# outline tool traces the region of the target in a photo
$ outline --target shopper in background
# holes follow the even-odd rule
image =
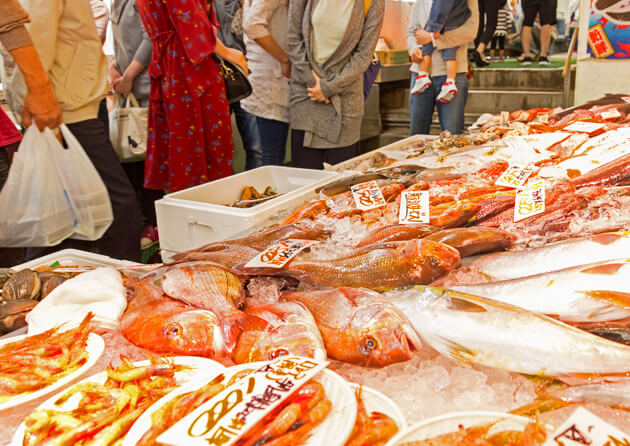
[[[93,242],[66,240],[56,247],[44,248],[30,248],[27,253],[28,258],[38,257],[46,253],[69,247],[84,249],[97,249],[103,254],[122,259],[140,260],[140,224],[133,190],[109,141],[109,136],[100,120],[96,120],[99,103],[108,90],[107,73],[107,61],[101,49],[102,44],[98,35],[89,3],[84,0],[22,0],[22,4],[30,15],[32,22],[28,28],[52,84],[53,89],[62,107],[64,121],[83,147],[107,187],[112,205],[114,220],[110,228],[100,240]],[[22,79],[14,72],[5,88],[21,92]],[[14,112],[22,108],[22,103],[13,103]],[[28,94],[24,99],[28,108]]]
[[[495,50],[499,48],[499,61],[503,61],[505,54],[505,43],[512,24],[512,14],[509,3],[507,3],[499,10],[497,24],[490,49],[490,56],[493,61],[495,57]]]
[[[540,47],[540,53],[538,61],[540,65],[549,65],[548,52],[551,40],[551,25],[556,23],[557,4],[557,0],[522,0],[521,4],[524,14],[523,28],[521,33],[523,50],[523,58],[521,64],[526,66],[532,64],[532,54],[530,48],[532,37],[532,29],[537,15],[539,16],[541,28]]]
[[[461,134],[464,129],[464,112],[468,91],[468,78],[467,45],[475,38],[478,24],[478,6],[476,0],[467,0],[471,15],[465,23],[460,27],[445,33],[436,41],[438,51],[441,47],[457,47],[456,57],[457,67],[457,72],[455,80],[458,90],[457,96],[447,104],[438,103],[437,98],[443,84],[446,80],[446,68],[439,51],[434,53],[431,69],[431,77],[432,85],[419,95],[410,95],[410,134],[429,134],[433,112],[436,106],[442,131],[446,130],[453,134]],[[412,62],[411,71],[412,71],[410,92],[415,84],[421,53],[421,46],[431,41],[432,35],[424,29],[431,9],[431,0],[417,0],[413,6],[407,31],[407,43]]]
[[[112,4],[111,22],[114,45],[114,59],[109,67],[109,77],[113,91],[120,96],[118,105],[122,106],[128,95],[132,92],[140,107],[149,107],[150,81],[147,68],[151,60],[152,45],[142,23],[135,0],[115,0]],[[141,248],[146,249],[158,242],[157,221],[154,202],[164,195],[162,190],[148,189],[143,187],[145,161],[137,161],[122,164],[136,192],[145,222],[141,237]]]
[[[245,54],[246,50],[245,44],[243,40],[244,36],[243,27],[243,9],[242,0],[215,0],[214,4],[219,24],[218,37],[221,42],[227,47],[236,49]],[[240,102],[230,104],[230,110],[234,115],[235,119],[243,144],[246,155],[246,160],[245,169],[247,170],[262,166],[262,149],[257,125],[255,116],[248,112],[241,106]]]
[[[215,51],[220,56],[240,65],[247,71],[247,64],[241,51],[225,47],[216,37],[216,21],[211,22],[209,15],[214,16],[214,9],[203,0],[171,0],[167,3],[162,0],[136,0],[143,24],[153,44],[152,60],[149,69],[151,84],[149,111],[149,126],[144,187],[172,192],[231,175],[233,171],[232,167],[233,147],[230,110],[225,91],[225,85],[218,64],[212,56]]]
[[[507,0],[478,0],[479,15],[479,19],[477,35],[474,42],[476,47],[475,51],[473,53],[473,60],[478,67],[483,67],[488,65],[488,62],[486,61],[484,52],[486,47],[492,39],[496,29],[498,17],[498,12],[505,4]]]
[[[370,65],[383,21],[385,0],[320,0],[316,1],[300,0],[291,0],[289,8],[289,20],[287,34],[287,48],[292,65],[290,99],[290,121],[292,129],[292,164],[297,167],[320,169],[324,162],[335,164],[360,154],[359,142],[361,123],[364,111],[363,74]]]
[[[255,116],[262,145],[262,165],[283,165],[289,129],[289,81],[291,70],[291,64],[286,49],[287,19],[289,0],[244,0],[243,9],[243,24],[248,63],[251,70],[249,78],[252,85],[252,95],[242,101],[243,107]]]

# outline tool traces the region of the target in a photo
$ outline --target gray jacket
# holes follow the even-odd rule
[[[222,43],[227,47],[237,49],[244,53],[246,52],[245,44],[241,38],[240,38],[233,32],[232,27],[233,22],[238,11],[241,7],[241,0],[215,0],[214,3],[215,10],[220,27],[218,30],[218,36]]]
[[[150,91],[150,81],[147,70],[151,61],[152,45],[141,21],[135,0],[113,0],[112,7],[111,19],[114,39],[115,57],[115,65],[118,71],[122,74],[134,59],[145,66],[145,70],[134,79],[132,92],[137,99],[142,102],[148,99]]]
[[[321,67],[313,60],[311,34],[311,13],[318,0],[290,0],[287,36],[287,49],[292,65],[290,100],[290,123],[293,129],[305,131],[304,146],[312,148],[334,148],[347,146],[355,143],[359,140],[361,123],[364,111],[363,86],[363,74],[370,64],[383,21],[385,0],[374,0],[366,17],[364,13],[364,0],[355,0],[352,13],[345,36],[331,57]],[[311,70],[315,71],[321,79],[321,91],[332,103],[326,104],[312,101],[308,98],[307,87],[316,84]]]

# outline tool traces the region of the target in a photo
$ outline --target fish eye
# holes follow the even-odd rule
[[[378,344],[376,340],[372,337],[366,337],[363,341],[363,346],[362,344],[363,349],[366,353],[370,352],[376,349]]]
[[[178,325],[180,324],[170,324],[166,326],[164,330],[166,335],[176,335],[180,333],[181,331],[181,326]]]
[[[440,261],[439,260],[436,256],[430,255],[427,260],[428,262],[431,266],[435,266],[439,265]]]
[[[271,353],[270,358],[271,359],[275,359],[281,356],[285,356],[289,354],[288,350],[284,348],[280,348]]]

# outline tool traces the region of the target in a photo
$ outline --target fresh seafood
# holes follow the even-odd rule
[[[561,400],[567,403],[594,403],[630,410],[630,381],[627,379],[618,381],[579,385],[553,391],[545,395],[546,398]]]
[[[38,273],[41,284],[40,295],[40,299],[43,299],[47,296],[57,287],[67,280],[68,278],[67,276],[58,273],[45,271],[46,272],[40,272]]]
[[[326,355],[325,347],[313,316],[303,305],[297,302],[260,302],[253,299],[248,299],[246,313],[259,318],[267,322],[266,336],[258,336],[252,339],[252,344],[248,344],[244,337],[240,339],[233,357],[236,363],[240,363],[270,360],[283,355],[296,355],[318,359],[325,359]]]
[[[285,293],[280,298],[285,301],[303,303],[313,315],[325,344],[328,355],[332,358],[356,364],[381,367],[394,363],[408,360],[413,349],[419,349],[420,343],[419,338],[405,317],[387,301],[374,292],[364,289],[339,288],[333,289]]]
[[[203,386],[196,390],[182,394],[172,399],[151,415],[151,419],[152,423],[151,427],[138,442],[135,446],[151,446],[159,443],[155,440],[165,431],[187,415],[219,393],[225,388],[224,382],[225,378],[223,374],[221,374]]]
[[[378,412],[372,412],[368,415],[362,396],[362,388],[360,387],[356,390],[355,395],[357,402],[357,415],[353,431],[345,446],[382,446],[398,432],[398,427],[395,421],[390,417],[385,414]]]
[[[445,244],[457,249],[462,257],[469,256],[491,251],[502,251],[510,247],[514,237],[502,230],[493,228],[472,227],[470,228],[454,228],[441,230],[429,235],[425,239]]]
[[[628,255],[630,248],[630,233],[603,233],[590,236],[569,240],[521,251],[487,254],[477,259],[471,264],[472,268],[497,280],[506,280],[529,276],[568,268],[581,265],[621,258]]]
[[[371,244],[398,241],[405,241],[425,237],[439,230],[438,228],[427,224],[407,224],[403,225],[395,224],[381,227],[373,231],[356,245],[358,249]]]
[[[72,373],[81,367],[88,360],[88,354],[86,350],[87,339],[91,331],[89,324],[93,317],[90,312],[78,327],[66,331],[56,328],[0,347],[0,403],[4,402],[20,395],[38,390],[47,386]]]
[[[0,268],[0,291],[4,285],[9,278],[16,272],[11,269],[7,268]]]
[[[440,243],[420,239],[403,242],[391,242],[366,246],[345,257],[320,261],[304,259],[299,255],[287,263],[282,269],[260,268],[238,268],[241,273],[255,275],[287,275],[312,285],[336,287],[343,286],[377,289],[398,288],[418,284],[427,284],[440,277],[459,264],[460,258],[458,250]]]
[[[630,322],[626,321],[609,321],[607,322],[573,323],[571,325],[593,334],[607,339],[616,342],[630,346]]]
[[[149,366],[137,367],[123,356],[123,363],[115,368],[107,367],[108,379],[101,385],[95,382],[80,383],[70,388],[55,403],[55,408],[47,409],[36,409],[25,420],[26,427],[23,443],[26,446],[45,444],[73,444],[78,445],[111,444],[123,439],[130,427],[152,404],[177,387],[176,372],[183,370],[183,367],[161,359],[153,358]],[[65,411],[57,408],[75,394],[82,394],[75,409]]]
[[[323,195],[331,196],[343,193],[349,191],[352,186],[366,182],[389,179],[388,175],[381,173],[367,173],[363,174],[355,174],[336,179],[327,184],[316,189],[315,192],[325,194]]]
[[[26,326],[26,315],[37,305],[38,301],[31,299],[20,299],[7,302],[0,303],[0,334],[10,332]]]
[[[329,209],[327,204],[325,200],[317,200],[306,204],[299,208],[294,211],[282,221],[282,225],[292,224],[296,223],[308,218],[312,219]]]
[[[233,270],[237,266],[247,262],[258,255],[260,251],[256,249],[240,245],[235,245],[229,248],[215,251],[207,251],[203,252],[199,251],[190,251],[181,253],[176,255],[177,259],[174,263],[185,262],[191,262],[198,261],[215,263],[229,270]]]
[[[22,299],[35,299],[38,295],[40,291],[41,283],[37,273],[29,269],[25,269],[17,272],[9,277],[2,288],[1,300],[5,302]]]
[[[515,306],[468,294],[432,287],[418,287],[391,297],[392,302],[410,321],[425,342],[447,357],[466,363],[475,363],[519,373],[557,377],[608,375],[624,375],[630,372],[630,348],[593,335],[543,315],[524,310]]]
[[[591,171],[572,180],[573,184],[577,187],[594,186],[613,186],[628,180],[630,177],[630,154],[605,164]]]
[[[252,186],[246,186],[243,190],[240,197],[238,201],[231,206],[242,208],[248,208],[264,202],[279,195],[271,186],[266,187],[263,193],[258,192],[256,188]]]
[[[603,321],[614,320],[630,317],[630,284],[626,275],[630,269],[630,259],[622,259],[579,266],[523,278],[472,285],[464,285],[450,286],[455,290],[488,298],[520,307],[535,312],[559,317],[562,321]]]
[[[144,281],[126,285],[131,295],[129,303],[121,319],[120,326],[124,337],[134,344],[148,349],[155,352],[213,357],[225,354],[225,343],[218,317],[213,312],[193,307],[171,299],[165,296],[159,288]]]

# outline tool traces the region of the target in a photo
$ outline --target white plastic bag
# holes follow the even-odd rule
[[[59,144],[50,130],[40,133],[33,124],[26,132],[12,163],[7,180],[0,194],[0,247],[54,246],[73,234],[75,219],[53,161],[52,152],[58,149]]]
[[[123,108],[118,105],[109,114],[109,128],[110,140],[121,161],[124,162],[141,161],[145,158],[147,146],[148,126],[148,108],[144,107],[140,107],[133,93],[130,93],[126,99]]]
[[[65,149],[57,141],[57,149],[52,152],[60,181],[66,192],[76,221],[76,225],[71,238],[82,240],[96,240],[102,237],[113,221],[113,214],[109,195],[105,185],[97,171],[78,141],[66,126],[62,125],[60,129],[67,146]]]

